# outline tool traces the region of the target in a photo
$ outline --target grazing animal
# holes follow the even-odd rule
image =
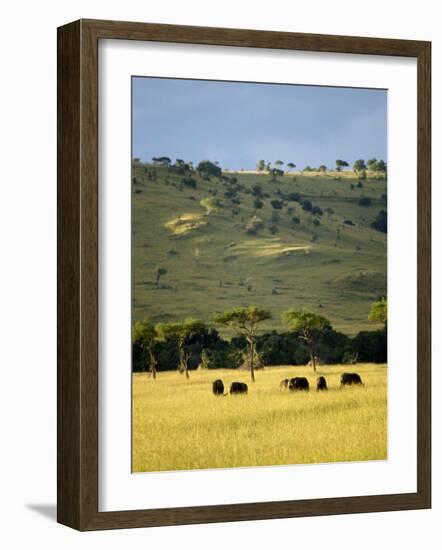
[[[341,387],[347,385],[363,385],[362,381],[358,373],[343,373],[341,376]]]
[[[306,377],[296,377],[291,379],[290,378],[289,386],[288,386],[290,391],[299,391],[297,390],[309,391],[309,383]]]
[[[233,382],[231,385],[230,390],[230,394],[247,394],[248,392],[248,388],[247,384],[240,382]]]
[[[323,391],[328,389],[327,386],[326,380],[324,376],[321,376],[317,378],[316,383],[317,391]]]
[[[286,379],[281,380],[280,384],[279,386],[281,390],[286,389],[288,388],[290,380],[286,378]]]
[[[225,394],[224,393],[224,385],[221,379],[218,379],[214,381],[212,385],[213,394],[217,396]]]

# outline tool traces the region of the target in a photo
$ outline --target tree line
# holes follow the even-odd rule
[[[199,367],[210,369],[247,367],[252,381],[256,380],[254,371],[264,365],[305,365],[309,360],[314,372],[319,358],[327,364],[365,362],[384,363],[387,359],[387,300],[381,297],[371,308],[368,319],[384,325],[382,330],[359,332],[354,338],[334,330],[326,317],[306,310],[289,309],[283,313],[282,318],[288,330],[284,332],[271,331],[263,334],[258,334],[261,323],[272,318],[270,311],[254,306],[236,308],[216,315],[213,320],[213,326],[200,320],[188,318],[182,321],[154,324],[147,320],[134,322],[132,333],[133,372],[150,372],[155,379],[158,371],[177,370],[189,378],[189,371]],[[229,327],[236,334],[229,341],[221,337],[215,326]]]

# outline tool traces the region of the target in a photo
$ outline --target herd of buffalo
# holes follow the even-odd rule
[[[296,377],[288,379],[288,378],[281,380],[280,385],[280,390],[299,391],[309,391],[309,382],[307,378],[303,377]],[[358,373],[343,373],[341,376],[340,387],[352,385],[363,385],[361,378]],[[248,387],[246,383],[240,382],[232,382],[229,394],[248,394]],[[224,392],[225,388],[222,379],[218,379],[213,382],[212,388],[214,395],[219,396],[228,394]],[[316,387],[317,391],[323,391],[328,389],[326,379],[324,376],[319,376],[316,380]]]

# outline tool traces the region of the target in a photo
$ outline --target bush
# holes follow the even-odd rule
[[[182,178],[181,181],[182,184],[187,187],[194,189],[197,187],[197,183],[195,179],[193,178],[187,177],[189,178]]]
[[[313,221],[313,225],[318,226],[320,226],[321,225],[319,220],[318,219],[314,219]]]
[[[323,212],[321,208],[317,206],[314,206],[311,211],[313,215],[323,216]]]
[[[372,201],[371,198],[367,197],[361,197],[359,200],[358,204],[361,206],[366,207],[368,207],[372,205]]]
[[[313,205],[312,207],[312,203],[308,200],[306,199],[301,202],[302,209],[307,212],[312,211]]]
[[[279,210],[283,208],[283,202],[284,201],[275,199],[275,200],[270,201],[270,203],[273,209],[275,209]]]
[[[297,192],[291,192],[285,196],[286,200],[295,202],[299,202],[301,197],[300,198],[300,194]]]
[[[294,225],[298,225],[300,224],[300,220],[299,217],[295,216],[294,215],[291,219],[291,220]]]
[[[342,222],[346,225],[353,226],[355,226],[354,222],[351,220],[347,219]]]
[[[371,227],[381,232],[386,233],[387,233],[387,213],[385,210],[381,210],[374,221],[371,225]]]

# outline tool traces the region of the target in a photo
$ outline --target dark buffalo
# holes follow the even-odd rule
[[[343,373],[341,376],[341,387],[347,385],[363,385],[362,381],[358,373]]]
[[[214,381],[212,386],[213,394],[217,396],[225,394],[224,393],[224,385],[221,379],[218,379]]]
[[[316,383],[316,387],[318,391],[328,390],[327,385],[326,380],[324,376],[321,376],[317,378]]]
[[[289,379],[282,379],[279,386],[281,390],[286,389],[288,388],[289,384]]]
[[[230,394],[247,394],[248,392],[248,388],[247,384],[239,382],[233,382],[231,385],[230,390]]]
[[[296,391],[300,390],[309,391],[309,383],[306,377],[296,377],[290,379],[289,385],[288,387],[290,391]]]

